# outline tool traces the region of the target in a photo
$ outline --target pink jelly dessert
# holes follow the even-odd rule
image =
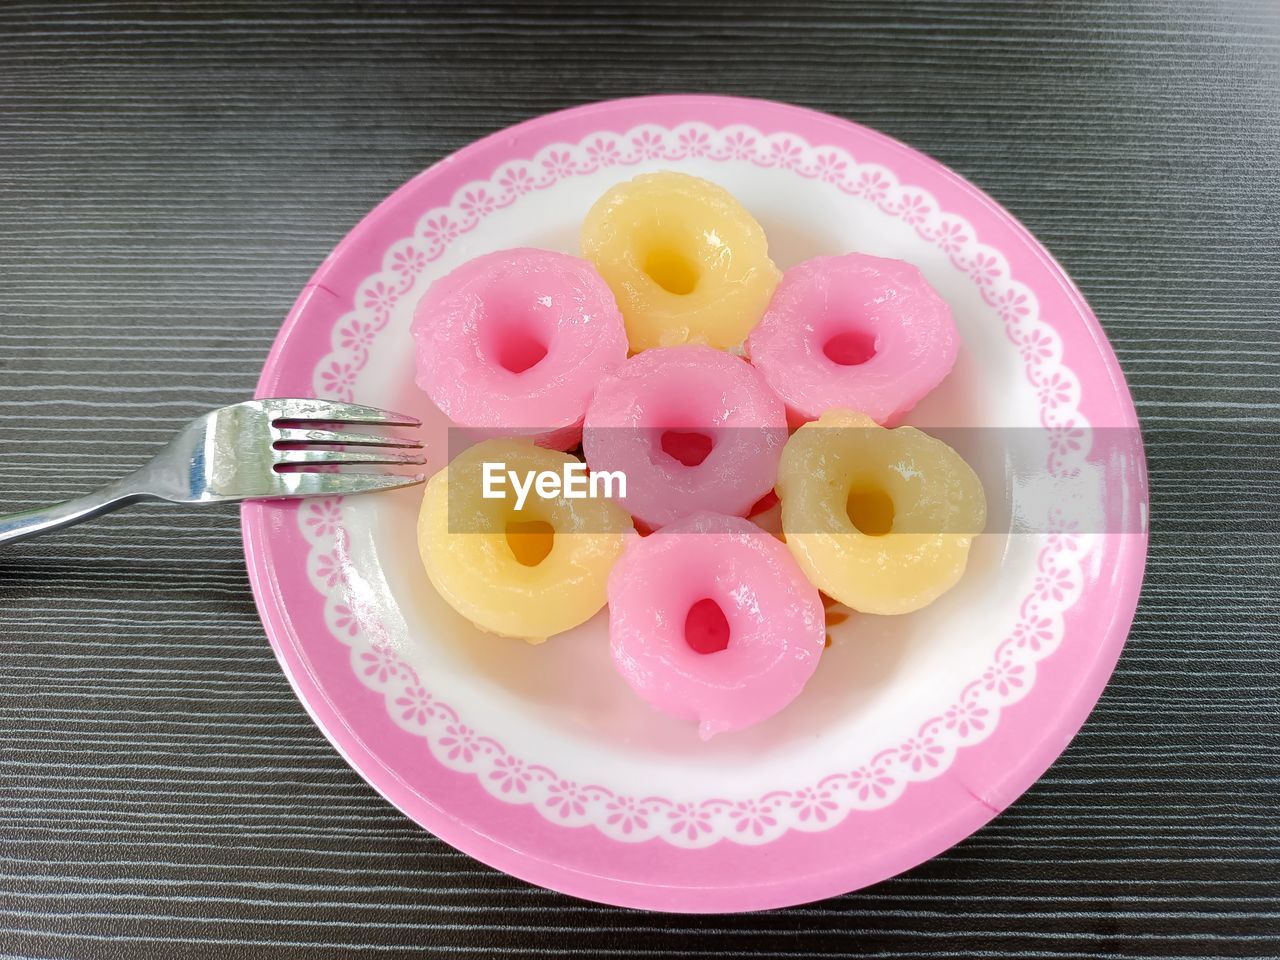
[[[824,610],[818,590],[808,582],[785,545],[746,519],[703,512],[692,515],[645,538],[632,538],[608,578],[611,650],[617,669],[635,691],[651,705],[675,717],[696,720],[703,740],[721,732],[742,729],[772,716],[793,701],[814,671],[825,643]]]
[[[623,321],[611,291],[589,262],[566,254],[523,247],[477,257],[433,283],[415,310],[412,328],[417,348],[417,383],[455,424],[503,435],[531,435],[540,445],[565,450],[578,444],[585,408],[597,381],[627,358],[627,338]]]
[[[643,525],[653,530],[702,509],[743,516],[774,486],[781,450],[787,438],[785,409],[758,371],[739,357],[707,346],[688,345],[647,350],[626,361],[601,381],[587,410],[583,432],[584,455],[591,471],[620,471],[626,476],[626,495],[620,503]]]
[[[818,418],[826,410],[836,408],[863,411],[880,424],[894,423],[943,380],[955,363],[960,341],[949,307],[913,265],[900,261],[853,253],[813,258],[785,272],[767,311],[748,338],[746,348],[752,362],[785,402],[792,426]]]

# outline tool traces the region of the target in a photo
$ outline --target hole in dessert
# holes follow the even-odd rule
[[[834,363],[841,366],[855,366],[865,363],[875,356],[877,349],[876,336],[871,332],[855,329],[842,332],[829,338],[822,349],[826,357]]]
[[[527,330],[518,328],[508,328],[497,336],[497,361],[502,368],[514,374],[520,374],[534,367],[546,357],[549,348],[540,339]]]
[[[512,520],[507,523],[505,532],[508,546],[517,562],[527,567],[535,567],[547,557],[553,548],[555,535],[553,525],[541,520],[532,520],[526,521]]]
[[[855,486],[847,495],[846,510],[850,521],[859,531],[868,536],[882,536],[891,532],[895,514],[893,501],[883,490],[875,487]]]
[[[693,604],[687,615],[685,625],[685,641],[693,651],[700,654],[709,654],[721,651],[727,648],[730,638],[730,627],[726,617],[720,606],[711,598],[704,598]]]
[[[661,436],[660,444],[664,453],[687,467],[696,467],[703,463],[714,447],[714,440],[709,435],[697,431],[679,430],[665,430]]]
[[[658,286],[670,293],[678,295],[685,295],[693,292],[698,282],[698,271],[688,259],[673,249],[659,247],[650,251],[644,261],[643,270]]]

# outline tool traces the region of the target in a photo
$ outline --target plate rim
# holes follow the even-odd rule
[[[1060,755],[1092,709],[1113,670],[1134,615],[1146,560],[1147,534],[1121,534],[1124,580],[1117,586],[1105,637],[1085,676],[1077,677],[1051,738],[1046,731],[1041,748],[1014,771],[1007,771],[1000,788],[975,792],[955,778],[955,805],[944,819],[932,818],[927,837],[912,837],[913,854],[894,849],[874,860],[860,860],[855,870],[832,869],[776,880],[720,888],[698,887],[696,897],[688,886],[636,882],[572,868],[513,847],[434,805],[414,802],[419,798],[346,724],[297,647],[298,639],[266,560],[269,508],[247,503],[242,509],[242,530],[251,587],[271,645],[297,697],[339,753],[371,786],[420,825],[474,857],[521,878],[582,897],[622,905],[691,912],[721,912],[798,903],[846,891],[904,870],[946,849],[986,822],[1027,788]],[[669,94],[602,101],[539,116],[483,137],[417,174],[378,204],[347,233],[305,285],[275,339],[259,380],[257,396],[270,390],[271,374],[315,299],[333,295],[322,282],[335,263],[361,239],[362,230],[422,181],[504,141],[515,142],[530,129],[637,107],[702,108],[710,114],[726,109],[794,114],[874,140],[923,162],[1020,236],[1073,305],[1107,374],[1122,422],[1114,425],[1137,428],[1136,410],[1116,358],[1088,304],[1057,261],[1024,225],[979,189],[941,163],[900,142],[854,122],[805,108],[766,100],[710,95]],[[1141,458],[1138,490],[1145,503],[1146,479]],[[981,750],[1000,735],[999,727],[990,739],[965,750]],[[1055,658],[1049,657],[1041,666],[1051,670]]]

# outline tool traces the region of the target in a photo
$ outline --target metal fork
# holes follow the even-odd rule
[[[391,448],[422,448],[421,441],[386,435],[327,428],[353,424],[386,427],[418,427],[418,419],[368,406],[314,399],[259,399],[211,411],[189,424],[143,467],[93,493],[69,501],[0,518],[0,543],[13,541],[77,523],[140,500],[155,499],[180,503],[210,503],[330,495],[350,495],[391,489],[423,482],[424,475],[325,472],[328,466],[425,463],[422,454],[391,452]],[[366,451],[306,449],[305,445],[367,447]]]

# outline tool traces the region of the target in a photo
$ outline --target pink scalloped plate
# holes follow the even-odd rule
[[[1113,353],[1087,304],[1057,263],[1023,226],[978,189],[925,155],[854,123],[783,104],[721,97],[673,96],[605,102],[545,116],[484,138],[420,174],[375,208],[333,251],[303,290],[274,344],[258,386],[258,396],[328,396],[406,410],[423,416],[432,470],[443,464],[446,423],[414,386],[409,326],[414,304],[432,281],[475,255],[506,247],[537,246],[577,253],[577,229],[590,204],[611,185],[645,171],[676,168],[728,187],[765,226],[774,258],[785,268],[817,254],[855,250],[914,262],[951,305],[964,343],[953,373],[908,418],[920,427],[1031,427],[1049,437],[1048,460],[1033,475],[1087,481],[1104,515],[1137,518],[1099,533],[1047,515],[1022,533],[993,532],[978,537],[962,583],[924,611],[893,619],[828,611],[830,646],[812,680],[793,705],[755,728],[701,742],[694,727],[652,712],[611,669],[604,614],[538,648],[481,634],[439,600],[421,570],[414,535],[420,488],[369,497],[245,505],[241,522],[250,578],[269,640],[301,701],[340,753],[370,784],[414,821],[473,857],[531,882],[592,900],[651,909],[712,912],[778,907],[854,890],[906,870],[966,837],[1018,797],[1064,749],[1095,703],[1116,662],[1134,613],[1146,558],[1146,483],[1140,444],[1120,464],[1092,447],[1100,426],[1138,435],[1134,407]],[[1016,514],[1029,482],[1008,459],[976,463],[991,500]]]

